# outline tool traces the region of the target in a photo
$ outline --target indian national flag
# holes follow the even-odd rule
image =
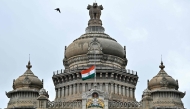
[[[83,80],[90,79],[88,78],[93,78],[95,75],[95,66],[90,67],[89,69],[83,70],[81,71],[82,79]]]

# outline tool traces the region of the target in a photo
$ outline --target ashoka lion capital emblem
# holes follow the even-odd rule
[[[103,10],[103,6],[102,5],[98,6],[97,3],[93,3],[93,7],[92,5],[88,5],[87,9],[89,10],[89,14],[91,19],[100,19],[101,14],[101,10]]]

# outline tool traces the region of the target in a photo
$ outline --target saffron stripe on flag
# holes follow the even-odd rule
[[[95,69],[95,66],[90,67],[89,69],[83,70],[82,69],[81,74],[85,74],[89,72],[90,72],[90,71]]]

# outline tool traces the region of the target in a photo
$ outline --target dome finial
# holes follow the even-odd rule
[[[100,19],[101,14],[101,10],[103,10],[103,6],[102,5],[98,5],[96,2],[96,1],[92,4],[94,5],[88,5],[87,8],[89,10],[89,14],[90,18],[88,25],[91,26],[102,26],[102,21]]]
[[[162,56],[161,54],[161,65],[158,67],[162,69],[160,70],[162,70],[166,67],[163,65]]]
[[[28,65],[25,66],[29,69],[33,67],[32,66],[30,63],[30,55],[29,53],[29,58]]]

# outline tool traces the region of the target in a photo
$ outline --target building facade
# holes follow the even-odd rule
[[[52,77],[56,93],[55,100],[51,102],[48,99],[48,94],[44,88],[43,90],[43,81],[40,81],[33,73],[30,69],[31,68],[30,61],[27,66],[27,71],[21,76],[13,82],[13,91],[6,93],[7,97],[10,98],[7,108],[22,108],[26,107],[31,108],[37,108],[39,109],[44,108],[55,109],[53,108],[74,109],[98,108],[111,109],[120,108],[143,109],[163,108],[166,109],[185,109],[181,100],[186,94],[178,91],[178,82],[179,81],[175,80],[164,71],[164,66],[162,61],[160,67],[161,69],[157,75],[152,79],[148,83],[147,89],[143,93],[141,101],[137,102],[135,96],[135,91],[137,82],[139,78],[136,71],[130,70],[126,68],[128,61],[126,57],[126,48],[121,46],[115,39],[106,34],[100,18],[103,6],[93,2],[93,5],[88,5],[87,8],[89,11],[90,20],[88,22],[88,26],[85,31],[85,33],[78,38],[73,41],[69,46],[65,46],[65,53],[63,61],[64,69],[59,70],[55,71]],[[96,82],[93,78],[83,81],[81,77],[81,71],[87,69],[93,65],[97,66],[96,67]]]

